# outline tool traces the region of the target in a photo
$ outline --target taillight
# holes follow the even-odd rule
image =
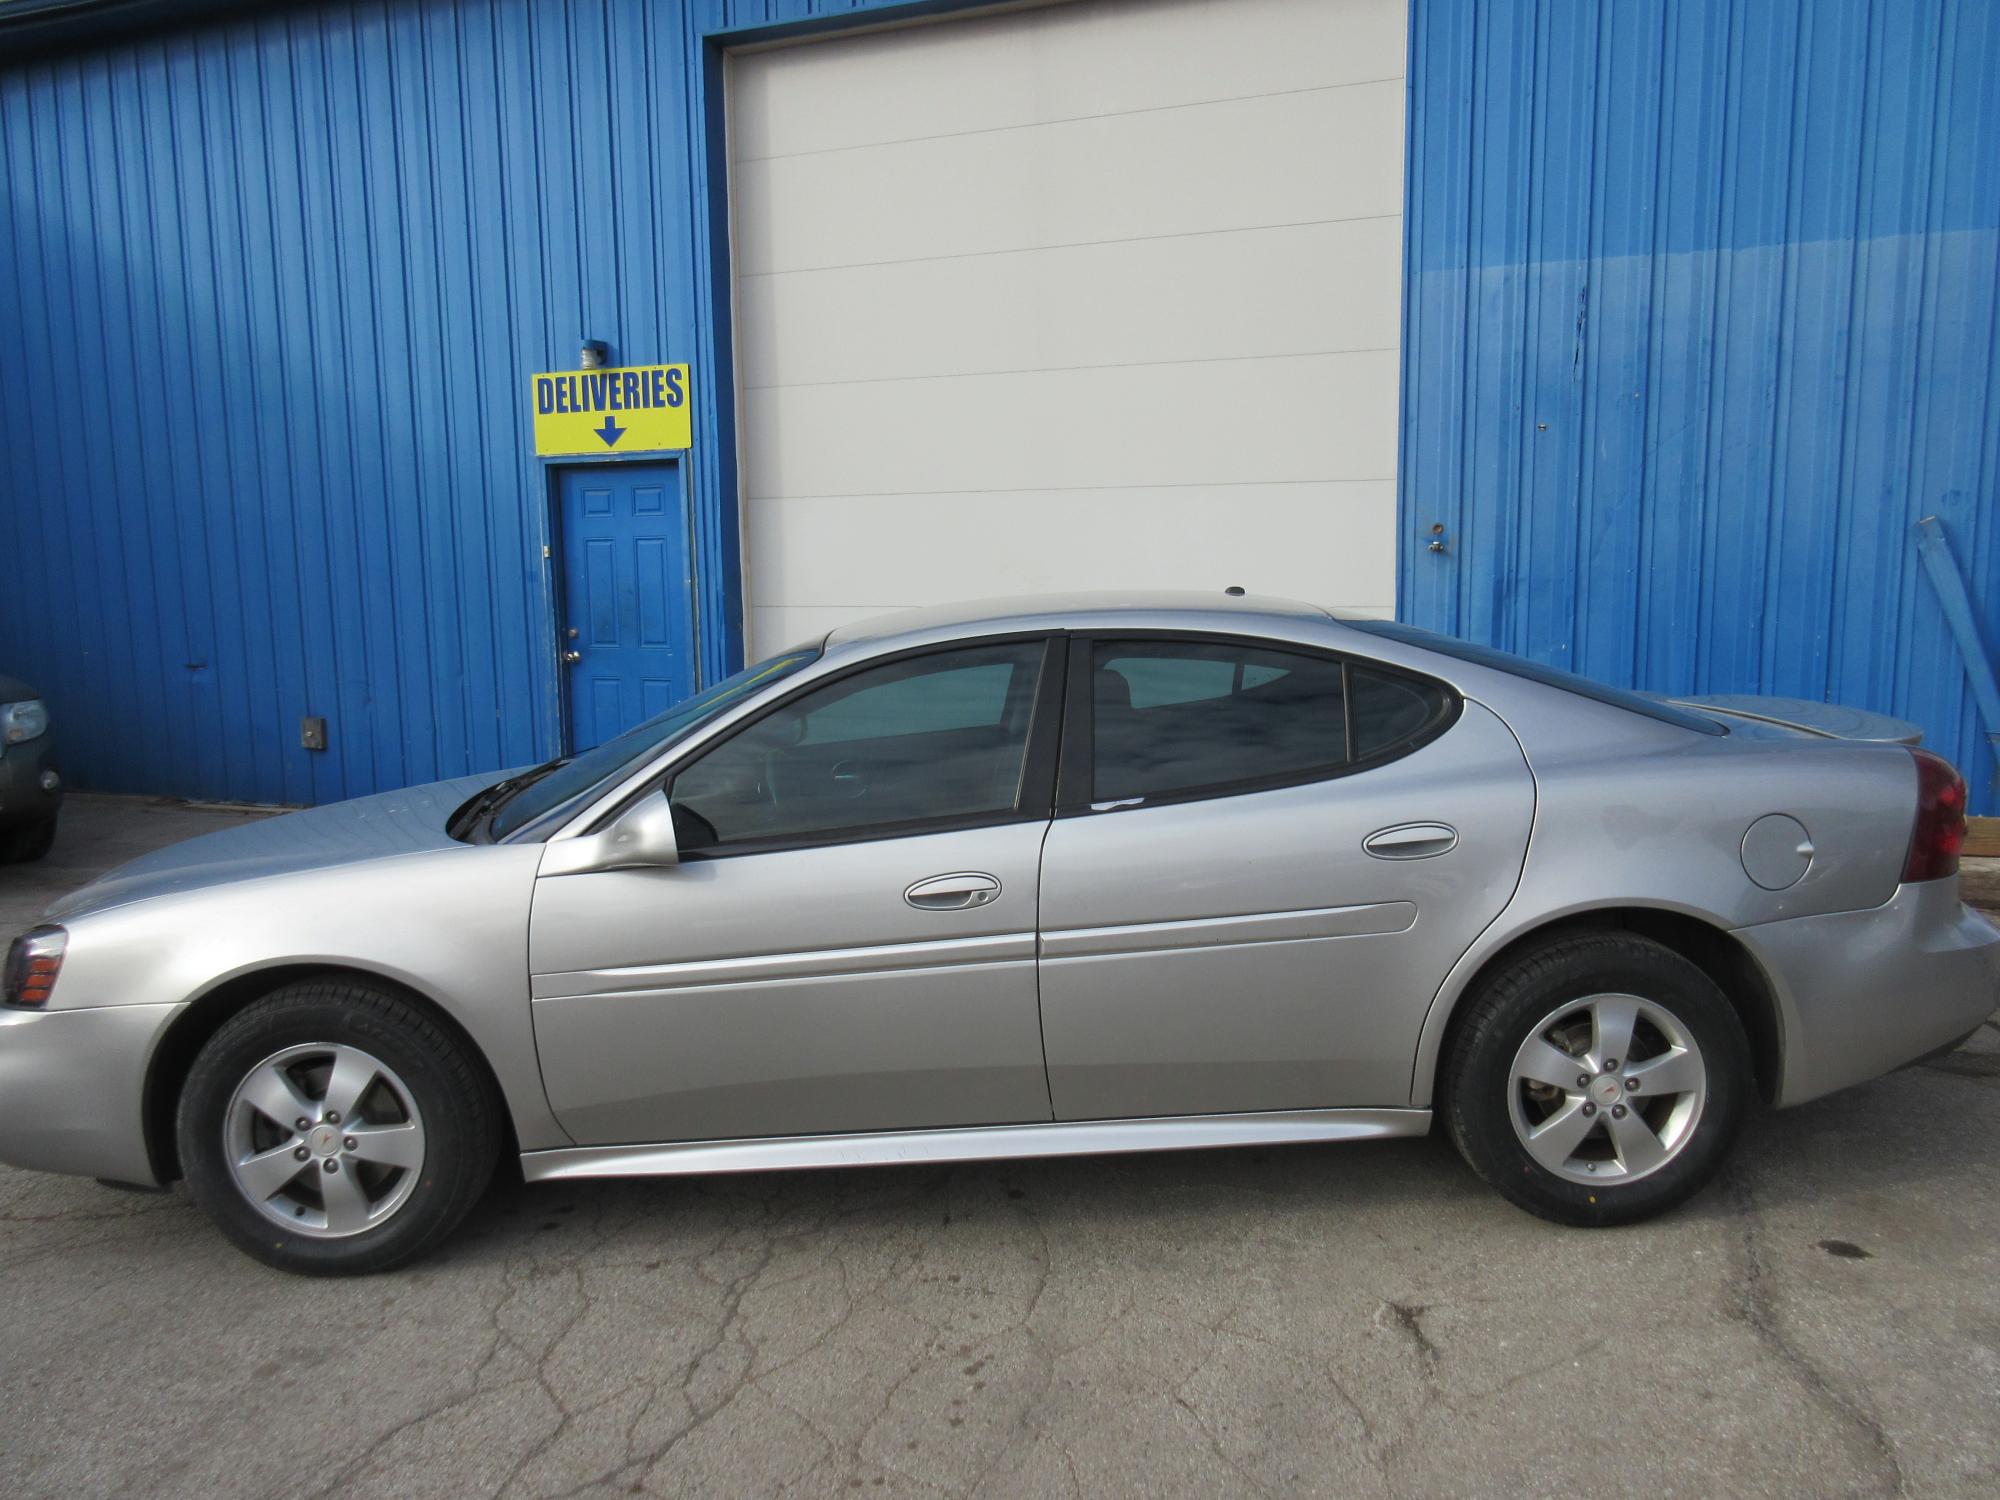
[[[1967,787],[1951,763],[1928,750],[1912,749],[1918,775],[1918,799],[1910,847],[1901,879],[1905,884],[1946,878],[1958,872],[1960,853],[1966,838]]]
[[[16,938],[9,948],[0,985],[0,1002],[10,1006],[39,1007],[48,1001],[61,970],[67,939],[65,929],[55,926],[43,926],[31,930]]]

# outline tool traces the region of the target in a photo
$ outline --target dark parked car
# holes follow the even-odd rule
[[[36,860],[48,854],[54,840],[63,787],[45,705],[32,688],[17,679],[0,674],[0,864]]]

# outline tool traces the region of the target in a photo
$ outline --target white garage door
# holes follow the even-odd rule
[[[1393,604],[1406,0],[1075,0],[1050,7],[881,30],[736,56],[731,62],[731,170],[746,564],[752,650],[764,650],[884,609],[999,593],[1080,588],[1246,588],[1387,613]]]

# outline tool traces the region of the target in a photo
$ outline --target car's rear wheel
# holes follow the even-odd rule
[[[1626,933],[1592,933],[1560,939],[1517,958],[1483,984],[1454,1034],[1443,1075],[1445,1123],[1460,1152],[1483,1178],[1520,1207],[1557,1222],[1600,1227],[1644,1219],[1682,1202],[1713,1177],[1741,1124],[1755,1083],[1745,1028],[1728,1000],[1700,968],[1657,942]]]
[[[177,1123],[180,1158],[194,1197],[238,1247],[274,1266],[311,1275],[384,1270],[429,1250],[457,1225],[485,1187],[498,1156],[499,1106],[488,1080],[460,1041],[415,1004],[362,984],[328,980],[290,984],[248,1007],[225,1024],[198,1054],[182,1093]]]
[[[20,863],[37,861],[46,856],[53,847],[57,829],[57,819],[53,816],[0,832],[0,863]]]

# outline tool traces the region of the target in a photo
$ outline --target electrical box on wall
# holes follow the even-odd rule
[[[324,717],[307,716],[301,719],[301,746],[309,750],[322,751],[327,748],[326,721]]]

